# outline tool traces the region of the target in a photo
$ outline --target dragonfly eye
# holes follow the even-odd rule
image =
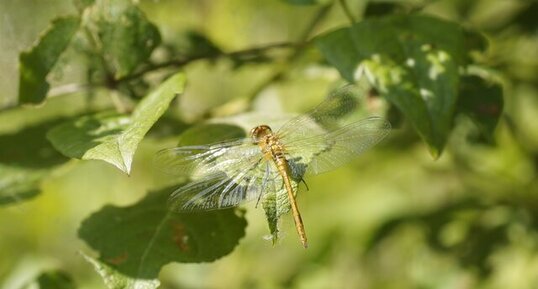
[[[269,126],[265,125],[261,125],[252,129],[250,133],[251,133],[251,136],[254,143],[257,143],[264,137],[271,134],[272,132],[271,128]]]

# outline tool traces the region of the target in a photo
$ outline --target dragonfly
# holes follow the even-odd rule
[[[190,181],[173,192],[169,199],[170,210],[178,212],[191,212],[213,210],[234,207],[246,202],[263,199],[265,194],[282,189],[286,190],[297,233],[303,246],[307,248],[308,244],[304,225],[296,199],[297,189],[296,183],[303,182],[305,176],[316,175],[330,171],[349,163],[357,156],[381,141],[390,131],[390,123],[381,117],[373,116],[343,125],[338,124],[341,118],[354,112],[357,100],[346,94],[331,96],[309,112],[291,119],[276,130],[264,124],[253,127],[249,137],[210,144],[178,147],[165,149],[158,152],[155,158],[158,168],[165,172],[185,174],[190,176]]]

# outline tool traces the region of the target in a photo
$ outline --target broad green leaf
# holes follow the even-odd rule
[[[138,144],[152,126],[166,110],[175,96],[183,92],[185,81],[184,73],[178,73],[163,82],[160,86],[141,101],[130,116],[113,113],[99,113],[94,115],[86,116],[62,124],[49,131],[47,136],[57,150],[67,156],[74,158],[103,160],[115,166],[126,173],[130,173],[132,160]]]
[[[46,177],[51,169],[67,161],[67,158],[56,152],[47,140],[45,136],[46,131],[64,120],[58,119],[41,123],[37,125],[25,127],[17,131],[8,134],[0,135],[0,205],[5,205],[22,201],[33,197],[40,193],[39,185],[42,178]]]
[[[167,210],[167,199],[174,188],[151,193],[134,205],[127,207],[106,206],[86,219],[82,224],[79,230],[79,237],[85,241],[88,245],[99,253],[99,262],[92,262],[106,281],[109,288],[154,288],[158,285],[155,281],[162,266],[172,262],[195,263],[213,261],[230,253],[238,243],[245,233],[246,222],[241,211],[231,209],[197,213],[178,214]]]
[[[147,20],[143,12],[129,0],[118,0],[114,1],[96,0],[92,8],[91,18],[95,26],[91,26],[101,44],[101,50],[105,58],[115,71],[115,76],[118,78],[125,76],[134,71],[137,67],[148,59],[152,52],[161,42],[161,38],[158,30],[156,26]]]
[[[432,154],[435,158],[441,153],[451,129],[458,92],[459,78],[458,69],[466,64],[468,53],[466,39],[470,39],[470,32],[466,32],[457,24],[426,16],[394,16],[381,19],[365,20],[350,27],[341,29],[319,36],[316,40],[316,44],[330,64],[336,67],[346,80],[353,81],[362,73],[366,74],[381,95],[398,107],[413,125],[420,136],[429,146]],[[484,48],[479,43],[468,48]]]
[[[475,122],[483,136],[490,142],[493,138],[493,134],[503,110],[503,93],[501,85],[497,83],[491,83],[477,76],[467,76],[462,78],[460,89],[460,94],[456,111],[467,115]]]
[[[36,280],[27,285],[22,288],[24,289],[75,289],[76,287],[74,282],[72,278],[68,274],[64,272],[59,270],[51,271],[41,273],[36,279]]]
[[[20,66],[19,69],[19,90],[18,95],[20,104],[26,104],[30,103],[34,104],[41,103],[45,98],[50,87],[46,78],[49,73],[69,44],[73,36],[78,29],[79,25],[79,18],[75,17],[64,17],[55,19],[52,23],[51,27],[42,35],[37,44],[30,51],[21,53],[19,59]]]
[[[155,279],[138,279],[122,273],[106,263],[91,257],[83,253],[81,253],[84,258],[93,266],[95,271],[100,275],[104,282],[107,288],[114,289],[125,289],[129,288],[146,289],[153,289],[158,288],[160,284],[159,280]]]

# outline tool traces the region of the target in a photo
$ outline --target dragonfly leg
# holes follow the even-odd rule
[[[301,177],[301,180],[299,181],[303,182],[306,187],[307,191],[309,191],[309,187],[304,179],[304,178]]]
[[[255,207],[256,208],[257,208],[263,194],[263,190],[260,190],[259,197],[258,195],[257,201]]]

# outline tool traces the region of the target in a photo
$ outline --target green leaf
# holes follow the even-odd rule
[[[197,213],[178,214],[167,210],[167,198],[174,189],[166,189],[148,194],[143,200],[129,207],[106,206],[86,219],[82,224],[79,230],[79,237],[100,254],[99,262],[91,261],[105,280],[109,288],[155,288],[158,284],[155,280],[163,265],[173,262],[195,263],[213,261],[230,253],[238,243],[245,233],[246,222],[241,211],[231,209]]]
[[[276,190],[270,190],[265,193],[262,202],[263,209],[264,209],[273,245],[277,243],[280,237],[279,221],[282,216],[290,212],[291,208],[287,191],[284,188]],[[298,186],[296,181],[292,180],[292,187],[296,193]]]
[[[41,103],[45,98],[50,87],[46,79],[47,76],[69,44],[73,36],[78,29],[79,25],[79,17],[68,17],[58,18],[53,21],[50,28],[42,35],[38,43],[30,51],[21,53],[19,59],[19,103],[26,104],[30,103],[34,104]]]
[[[396,106],[408,119],[425,142],[429,145],[432,154],[435,158],[441,153],[450,132],[457,100],[459,80],[458,69],[466,64],[468,57],[467,47],[481,49],[482,43],[468,44],[464,41],[472,34],[463,30],[459,25],[431,17],[414,15],[416,16],[394,16],[381,19],[365,20],[351,27],[341,29],[319,36],[316,40],[316,44],[329,63],[336,67],[344,78],[353,82],[362,72],[369,77],[380,94]]]
[[[489,82],[477,76],[467,76],[462,78],[460,89],[460,94],[457,107],[457,111],[470,117],[480,130],[481,133],[490,143],[493,139],[493,134],[503,110],[503,92],[501,84]]]
[[[108,265],[106,263],[91,257],[83,253],[81,253],[84,258],[93,266],[95,271],[99,274],[104,281],[107,288],[114,289],[124,289],[128,288],[147,289],[154,289],[160,286],[160,282],[156,279],[138,279],[124,274],[118,271],[113,267]]]
[[[163,82],[160,86],[141,101],[130,116],[113,113],[101,113],[82,117],[62,124],[49,131],[47,136],[57,150],[65,155],[73,158],[102,160],[111,164],[128,174],[130,173],[133,156],[140,141],[152,126],[166,110],[175,96],[183,92],[185,81],[184,73],[178,73]]]
[[[129,0],[118,0],[114,1],[96,0],[92,10],[92,19],[95,26],[90,26],[101,43],[101,50],[105,58],[115,71],[115,76],[118,78],[125,76],[134,71],[137,67],[148,59],[152,52],[161,42],[161,38],[158,30],[156,26],[147,20],[143,12]]]
[[[47,130],[64,120],[65,119],[57,119],[37,124],[39,125],[29,126],[8,134],[0,135],[0,205],[5,205],[18,202],[29,199],[38,195],[40,191],[39,186],[41,179],[48,175],[49,170],[67,161],[67,158],[56,152],[47,140],[45,136]]]
[[[44,272],[37,277],[36,280],[27,285],[22,288],[26,289],[75,289],[76,287],[74,282],[72,278],[68,274],[64,272],[59,270]]]

